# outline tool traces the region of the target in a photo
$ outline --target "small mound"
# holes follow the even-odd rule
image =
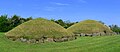
[[[68,31],[61,26],[51,21],[45,19],[39,18],[37,19],[31,20],[20,25],[10,31],[5,34],[9,39],[15,40],[19,40],[27,42],[27,41],[30,42],[30,41],[34,42],[38,41],[38,42],[42,41],[40,42],[49,41],[63,41],[67,39],[67,41],[69,37],[73,36],[73,33],[69,32],[66,32]]]
[[[90,36],[95,35],[102,35],[109,34],[113,33],[112,30],[111,30],[106,26],[102,24],[97,21],[93,20],[84,20],[86,21],[82,21],[68,28],[67,30],[73,32],[75,34],[79,34],[81,37],[81,35],[84,36],[92,35]]]

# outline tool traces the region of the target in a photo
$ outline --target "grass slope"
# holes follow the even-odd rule
[[[11,41],[6,38],[5,37],[4,33],[0,33],[0,51],[5,52],[119,52],[120,50],[120,37],[119,35],[111,36],[102,36],[98,37],[100,36],[96,37],[81,37],[75,40],[67,42],[55,43],[54,42],[50,43],[38,44],[28,44],[19,42],[15,42]]]
[[[39,38],[44,37],[42,36],[53,38],[51,37],[56,37],[69,36],[70,36],[74,34],[70,32],[66,32],[68,31],[61,26],[60,25],[48,20],[42,18],[38,18],[38,19],[31,20],[20,25],[6,33],[6,36],[11,37],[11,36],[16,37],[21,37],[34,38]]]
[[[91,33],[104,32],[105,31],[109,33],[110,32],[112,32],[108,27],[94,20],[86,20],[82,21],[68,28],[68,31],[70,31],[74,33]]]

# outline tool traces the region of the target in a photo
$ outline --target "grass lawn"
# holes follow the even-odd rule
[[[18,42],[14,42],[5,38],[4,33],[0,33],[0,52],[119,52],[120,50],[120,35],[111,36],[107,36],[93,37],[81,37],[75,40],[67,42],[55,43],[54,42],[52,43],[35,44],[29,44]]]

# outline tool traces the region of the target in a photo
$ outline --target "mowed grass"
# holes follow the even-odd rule
[[[0,52],[119,52],[120,50],[120,35],[109,36],[105,36],[91,37],[80,37],[77,39],[72,41],[57,43],[54,42],[50,43],[35,44],[30,44],[18,42],[14,42],[10,40],[6,39],[4,33],[0,33]]]

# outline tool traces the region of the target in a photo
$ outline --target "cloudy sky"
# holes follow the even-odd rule
[[[49,19],[58,19],[69,20],[73,22],[78,21],[89,19],[98,20],[105,22],[108,25],[115,24],[120,25],[120,0],[1,0],[0,3],[0,15],[6,14],[10,16],[16,14],[18,15],[26,18],[27,17],[32,16],[38,18],[36,17],[41,17]]]

